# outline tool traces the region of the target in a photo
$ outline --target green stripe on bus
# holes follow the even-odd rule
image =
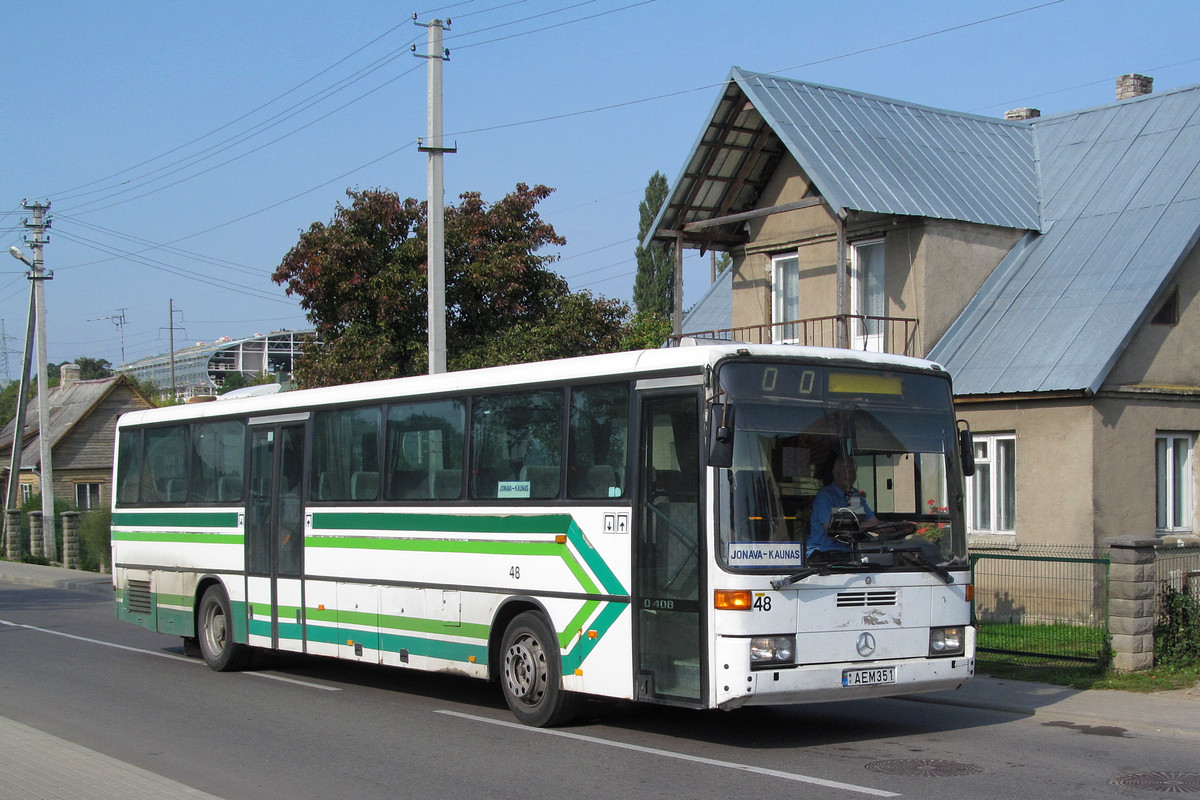
[[[238,512],[202,512],[190,511],[184,512],[154,511],[145,513],[133,512],[117,512],[112,515],[112,526],[182,528],[238,528]]]
[[[573,649],[562,658],[563,674],[569,674],[577,670],[591,652],[628,606],[628,603],[607,602],[591,626],[598,634],[596,638],[590,638],[585,634],[581,636]]]
[[[374,512],[313,513],[313,530],[347,530],[426,531],[440,533],[542,534],[565,535],[603,587],[605,594],[628,595],[627,591],[608,565],[588,542],[577,522],[568,514],[524,515],[390,514]],[[495,554],[529,554],[529,550],[455,550],[443,541],[439,545],[396,549],[423,549],[427,551],[468,552]],[[572,566],[573,558],[567,564],[588,593],[599,593],[592,581]],[[338,546],[328,540],[340,537],[321,537],[321,541],[314,541],[317,537],[310,536],[307,541],[316,546]],[[376,549],[390,549],[388,545],[359,545]],[[360,540],[356,537],[342,541]],[[386,539],[377,541],[397,541]]]
[[[370,530],[481,533],[544,533],[548,534],[565,533],[574,520],[567,514],[523,515],[479,515],[358,512],[325,512],[313,511],[313,530]]]
[[[352,643],[361,645],[366,649],[397,653],[401,650],[407,650],[410,656],[421,656],[468,663],[473,656],[477,663],[485,663],[487,650],[485,645],[416,637],[365,630],[341,630],[334,626],[311,624],[306,625],[306,638],[310,642],[348,646]],[[300,641],[299,627],[291,624],[286,626],[280,626],[280,638]],[[254,634],[267,637],[271,635],[269,622],[257,622],[251,627]]]
[[[240,534],[234,534],[167,531],[140,532],[120,531],[114,529],[110,534],[113,541],[176,543],[196,543],[242,545],[244,541],[244,536]]]

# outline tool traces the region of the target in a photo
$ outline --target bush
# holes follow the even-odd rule
[[[79,530],[79,569],[107,573],[111,571],[111,511],[106,509],[87,512],[81,515]]]
[[[1200,602],[1194,597],[1167,586],[1161,598],[1159,618],[1155,628],[1155,664],[1165,666],[1186,666],[1200,664]]]

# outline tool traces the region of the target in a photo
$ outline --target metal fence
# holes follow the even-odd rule
[[[1168,588],[1179,592],[1186,593],[1200,601],[1200,545],[1194,544],[1185,546],[1164,545],[1159,547],[1156,553],[1156,574],[1159,585],[1157,597],[1161,608],[1161,601]]]
[[[1017,660],[1084,662],[1103,667],[1109,660],[1108,620],[1109,557],[1090,546],[1024,545],[1012,549],[972,550],[971,560],[975,590],[974,621],[978,628],[977,650]]]

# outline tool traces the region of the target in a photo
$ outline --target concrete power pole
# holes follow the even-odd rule
[[[33,221],[24,220],[23,224],[32,231],[32,238],[25,239],[33,253],[31,261],[18,247],[9,248],[12,255],[31,267],[31,305],[36,324],[31,324],[30,329],[36,328],[38,393],[39,461],[43,532],[43,555],[50,561],[57,560],[54,502],[52,448],[49,419],[49,386],[47,364],[46,319],[44,283],[53,276],[43,269],[43,253],[44,235],[51,223],[43,216],[50,206],[24,201],[22,205],[33,213]],[[19,387],[18,409],[13,446],[13,468],[10,478],[8,498],[11,508],[15,507],[16,486],[13,481],[14,473],[19,473],[20,458],[17,454],[18,448],[23,450],[24,410],[22,405],[27,388],[27,365],[23,375],[24,386]],[[29,342],[27,337],[25,361],[28,365]]]
[[[417,54],[413,45],[414,55],[428,59],[428,118],[426,143],[418,140],[419,150],[428,154],[427,225],[428,342],[430,375],[446,372],[445,255],[444,226],[444,193],[443,154],[456,152],[456,147],[443,148],[442,105],[442,62],[449,59],[449,50],[444,50],[442,44],[442,32],[452,21],[435,19],[426,24],[419,23],[414,13],[414,23],[428,29],[428,54]]]

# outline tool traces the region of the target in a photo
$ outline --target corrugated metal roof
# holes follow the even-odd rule
[[[1141,97],[1083,111],[1031,120],[1040,160],[1042,211],[1046,233],[1032,234],[997,267],[976,296],[929,355],[947,366],[955,377],[955,394],[979,394],[1098,390],[1133,334],[1155,309],[1165,286],[1200,237],[1200,86]]]
[[[686,225],[753,209],[784,153],[790,154],[814,184],[814,189],[837,214],[848,210],[949,219],[1033,230],[1041,228],[1033,140],[1030,124],[937,109],[871,95],[746,71],[734,68],[646,241],[647,246],[655,237],[668,241]],[[737,224],[688,233],[687,242],[694,246],[721,248],[745,241]]]
[[[1040,228],[1032,134],[1027,123],[952,112],[856,92],[734,69],[731,77],[740,86],[833,208],[968,221],[1014,228],[1035,229]]]

